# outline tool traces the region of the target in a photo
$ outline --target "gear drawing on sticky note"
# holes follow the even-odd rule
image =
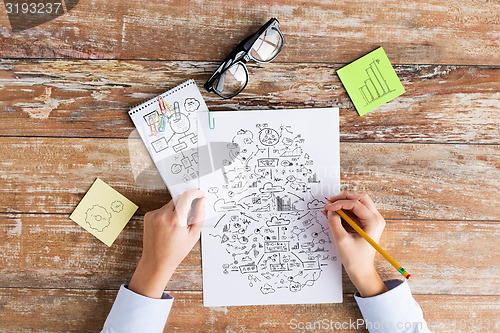
[[[184,108],[189,112],[193,112],[199,109],[200,103],[197,99],[193,98],[186,98],[184,104]]]
[[[112,216],[107,210],[108,209],[96,204],[86,211],[85,216],[85,221],[91,228],[101,232],[110,225],[110,221]],[[123,208],[123,202],[122,204],[122,210]]]
[[[123,210],[124,206],[123,202],[119,200],[116,200],[112,202],[111,206],[111,210],[117,213],[119,213]]]

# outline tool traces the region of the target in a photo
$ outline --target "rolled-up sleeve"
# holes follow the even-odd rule
[[[146,333],[163,332],[167,319],[173,303],[173,297],[166,293],[163,294],[161,299],[156,299],[143,296],[130,290],[123,284],[119,291],[112,308],[105,322],[101,333],[115,333],[142,332]]]
[[[386,332],[413,332],[430,332],[423,317],[423,313],[420,307],[413,297],[410,289],[406,281],[398,280],[388,280],[384,282],[389,290],[382,294],[376,296],[363,298],[357,292],[354,296],[364,318],[366,327],[371,333]]]

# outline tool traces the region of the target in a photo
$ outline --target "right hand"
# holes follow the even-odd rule
[[[342,225],[341,217],[335,211],[342,209],[350,216],[352,220],[360,226],[377,244],[385,227],[385,220],[378,211],[374,203],[366,193],[359,193],[346,191],[330,198],[331,204],[326,204],[323,214],[328,217],[328,222],[334,238],[339,255],[349,277],[360,293],[364,297],[373,296],[388,291],[375,269],[374,261],[376,250],[363,238],[354,230],[347,231]]]

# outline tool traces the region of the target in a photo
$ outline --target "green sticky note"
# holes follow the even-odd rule
[[[382,47],[381,47],[364,56],[338,70],[337,73],[348,94],[360,116],[364,115],[375,108],[403,94],[405,91],[386,54]]]
[[[98,178],[97,179],[83,198],[70,216],[70,218],[108,246],[110,247],[138,208],[138,206],[133,203],[117,191]]]

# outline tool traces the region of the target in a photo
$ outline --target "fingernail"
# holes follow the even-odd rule
[[[333,212],[329,210],[328,209],[327,216],[328,214],[328,218],[330,218],[332,216]]]

